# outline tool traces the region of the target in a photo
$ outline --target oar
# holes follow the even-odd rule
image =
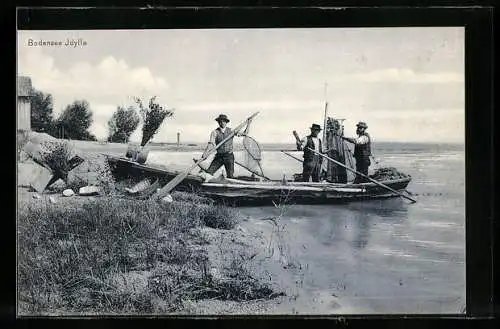
[[[284,150],[280,150],[281,152],[293,158],[298,161],[303,163],[303,160],[296,157],[290,154],[286,151]]]
[[[235,160],[236,165],[237,164],[248,171],[255,175],[265,179],[267,180],[271,180],[268,177],[261,175],[249,169],[249,168]],[[206,169],[205,169],[199,165],[201,171],[208,173]],[[194,157],[193,160],[196,164],[197,161]]]
[[[191,171],[195,168],[211,154],[215,151],[226,142],[234,137],[235,134],[247,123],[256,116],[260,112],[256,112],[241,123],[237,127],[233,129],[231,133],[218,144],[213,148],[205,154],[205,156],[201,158],[195,163],[187,170],[179,174],[167,183],[155,196],[159,199],[165,196],[169,193],[188,176]]]
[[[242,167],[243,168],[247,170],[251,173],[262,178],[267,179],[265,180],[270,180],[269,178],[263,175],[261,175],[253,171],[249,168],[235,160],[235,163]],[[262,168],[259,163],[259,167],[261,170],[262,172]]]
[[[380,186],[385,188],[394,193],[411,201],[413,202],[411,203],[416,203],[417,201],[393,189],[373,179],[368,176],[356,171],[356,170],[352,169],[337,161],[333,159],[310,148],[308,148],[308,149],[317,154],[345,168],[350,171],[355,173],[363,177],[368,179],[372,182]]]

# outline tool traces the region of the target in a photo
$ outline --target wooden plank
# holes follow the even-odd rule
[[[216,187],[236,189],[249,189],[272,190],[278,191],[285,190],[302,191],[321,192],[332,191],[346,193],[358,193],[366,191],[360,188],[352,188],[332,187],[326,186],[322,188],[318,187],[285,185],[263,185],[259,184],[257,185],[226,183],[212,183],[208,182],[201,185],[203,187]]]

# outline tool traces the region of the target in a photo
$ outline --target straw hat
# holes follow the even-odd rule
[[[316,124],[311,124],[313,125],[309,128],[312,130],[322,130],[320,125]]]
[[[228,115],[222,114],[221,114],[214,120],[217,121],[223,121],[230,122],[230,121],[227,116]]]
[[[362,128],[367,129],[368,127],[366,123],[364,122],[360,122],[355,126]]]

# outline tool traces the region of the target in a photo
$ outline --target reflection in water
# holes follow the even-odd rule
[[[375,200],[368,202],[357,202],[351,203],[348,207],[349,210],[356,212],[363,212],[369,215],[373,216],[373,215],[387,219],[392,219],[400,221],[407,219],[408,215],[408,203],[400,198],[396,198],[392,199],[380,200]]]
[[[356,249],[362,249],[366,247],[370,235],[370,231],[371,223],[370,224],[371,217],[364,212],[357,211],[352,213],[352,222],[354,234],[353,233],[353,238],[351,241],[352,246]]]
[[[390,226],[404,222],[408,217],[408,206],[403,199],[389,199],[384,200],[365,202],[354,202],[346,205],[296,206],[288,208],[283,217],[284,220],[291,219],[310,222],[304,228],[308,230],[322,245],[331,246],[339,250],[346,248],[354,248],[354,250],[365,249],[369,241],[373,225],[388,223]],[[266,210],[270,213],[276,212],[272,207]]]

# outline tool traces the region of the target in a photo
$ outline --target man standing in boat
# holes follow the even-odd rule
[[[317,124],[313,124],[310,128],[311,134],[302,139],[297,141],[297,150],[301,151],[302,150],[304,151],[304,155],[303,168],[302,178],[304,182],[309,182],[311,177],[313,182],[319,182],[320,171],[321,169],[322,157],[309,149],[310,148],[316,151],[323,154],[321,140],[318,135],[321,130],[321,126]]]
[[[368,175],[368,169],[371,163],[370,161],[371,151],[371,140],[369,134],[365,131],[368,127],[365,122],[360,122],[355,126],[357,127],[356,132],[359,137],[355,138],[341,137],[345,140],[351,143],[355,144],[354,153],[354,157],[356,161],[356,171],[365,175]],[[366,181],[366,179],[360,175],[357,174],[354,183],[362,183]]]
[[[212,175],[223,165],[225,167],[227,178],[233,178],[234,170],[234,160],[235,162],[233,151],[233,138],[230,138],[216,150],[217,152],[212,162],[206,172]],[[227,125],[230,121],[226,114],[221,114],[214,120],[218,122],[219,127],[211,132],[210,139],[206,148],[203,154],[203,158],[217,145],[230,135],[232,131]],[[235,136],[240,136],[239,131]]]

